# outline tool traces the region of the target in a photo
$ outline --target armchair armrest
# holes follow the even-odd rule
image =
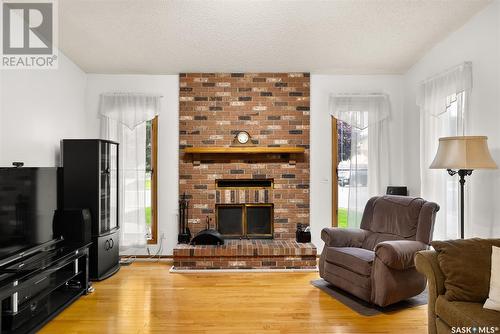
[[[336,228],[324,228],[321,233],[321,237],[327,247],[361,247],[362,244],[368,232],[368,231],[360,229]]]
[[[444,286],[445,279],[444,275],[439,266],[437,256],[437,252],[433,250],[418,251],[415,258],[416,269],[427,277],[429,285],[430,290],[435,292],[437,299],[437,295],[445,294],[445,284]]]
[[[429,334],[436,334],[437,332],[436,324],[435,305],[437,297],[445,293],[445,288],[444,284],[445,278],[439,266],[437,258],[437,252],[433,250],[427,250],[423,251],[419,251],[415,256],[415,261],[416,269],[427,277],[428,285],[428,330]]]
[[[384,264],[393,269],[399,270],[403,270],[415,267],[414,258],[416,252],[427,249],[427,245],[419,241],[407,240],[396,240],[394,241],[390,241],[380,242],[375,248],[375,254]]]

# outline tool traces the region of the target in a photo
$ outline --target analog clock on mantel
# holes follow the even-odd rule
[[[235,136],[232,144],[237,146],[248,145],[252,145],[251,137],[249,133],[246,131],[238,131]]]

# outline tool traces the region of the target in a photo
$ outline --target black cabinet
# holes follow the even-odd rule
[[[90,277],[94,280],[100,280],[110,276],[119,269],[119,256],[118,251],[119,247],[118,182],[118,158],[119,152],[118,143],[106,140],[88,139],[66,139],[61,141],[61,155],[63,170],[62,184],[63,192],[61,204],[64,209],[88,208],[91,214],[92,224],[92,246],[90,250]],[[108,247],[107,240],[112,247]],[[103,241],[107,245],[100,245]]]
[[[74,244],[59,240],[55,240],[37,250],[27,251],[28,255],[21,253],[0,263],[0,334],[13,334],[34,333],[82,295],[87,294],[88,282],[88,244]]]
[[[97,261],[91,261],[90,266],[90,272],[94,272],[99,274],[99,279],[104,279],[112,275],[118,270],[119,258],[119,251],[118,247],[119,243],[118,238],[119,236],[117,231],[94,238],[90,251],[91,254],[97,254]]]

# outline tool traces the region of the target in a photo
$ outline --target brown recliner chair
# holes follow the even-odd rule
[[[419,294],[426,288],[426,277],[415,270],[414,257],[416,252],[427,249],[432,239],[433,229],[436,214],[439,210],[439,206],[435,203],[418,198],[399,196],[372,197],[367,203],[362,218],[360,229],[330,228],[323,228],[321,236],[325,244],[319,263],[320,276],[330,283],[368,302],[381,306],[386,306]]]

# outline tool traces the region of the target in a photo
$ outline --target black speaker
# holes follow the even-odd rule
[[[87,244],[91,242],[91,215],[89,209],[63,209],[61,210],[56,210],[54,221],[54,237],[56,238],[62,236],[66,241],[79,243],[83,244]]]
[[[388,186],[387,189],[386,194],[389,195],[395,195],[404,196],[408,196],[408,191],[406,186]]]

